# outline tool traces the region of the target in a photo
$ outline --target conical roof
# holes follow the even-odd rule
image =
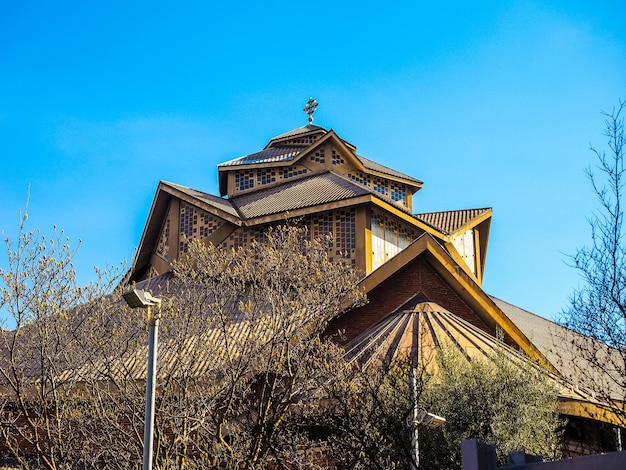
[[[510,361],[521,365],[529,361],[526,356],[491,335],[476,327],[435,303],[423,300],[423,296],[417,295],[414,302],[410,301],[370,329],[349,343],[345,347],[347,359],[365,364],[375,361],[381,361],[387,364],[397,360],[407,360],[419,367],[434,371],[437,367],[436,359],[437,349],[442,346],[454,348],[469,361],[479,359],[494,360],[496,351],[504,351]],[[598,403],[590,391],[579,388],[566,379],[542,368],[543,372],[558,385],[560,400],[581,401],[592,403]]]

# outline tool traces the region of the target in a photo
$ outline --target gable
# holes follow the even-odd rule
[[[482,284],[492,213],[492,208],[457,210],[415,214],[415,219],[430,227],[435,228],[441,235],[446,247],[453,257],[474,279],[478,284]]]
[[[444,247],[429,233],[424,233],[408,247],[363,279],[359,284],[368,295],[376,289],[381,283],[391,286],[386,295],[393,298],[394,293],[405,289],[400,285],[401,278],[394,282],[389,282],[407,266],[415,266],[414,261],[420,257],[438,276],[444,282],[439,284],[439,290],[437,295],[432,293],[437,291],[434,283],[431,288],[432,301],[436,301],[454,314],[465,315],[461,304],[449,305],[456,297],[487,326],[486,331],[495,333],[499,328],[502,332],[506,343],[523,351],[530,357],[552,369],[555,369],[524,334],[481,288],[473,277],[465,269],[461,267]],[[447,300],[440,300],[440,295],[449,296],[448,288],[455,294]],[[455,309],[459,310],[458,314]]]
[[[421,181],[357,155],[356,148],[339,137],[333,130],[327,131],[317,126],[309,125],[273,139],[263,150],[218,165],[220,194],[233,197],[284,183],[291,178],[328,171],[332,171],[353,181],[410,210],[412,194],[423,186]]]
[[[368,292],[368,303],[345,314],[332,322],[328,332],[343,331],[342,342],[349,342],[365,332],[394,312],[405,307],[413,299],[417,296],[426,301],[435,302],[469,323],[486,332],[495,335],[495,331],[481,319],[427,262],[421,257],[417,257]]]
[[[187,244],[195,238],[202,239],[225,237],[240,224],[237,212],[230,202],[221,198],[185,187],[161,181],[157,189],[131,271],[130,281],[136,281],[145,278],[150,268],[160,275],[170,269],[170,263],[186,251]]]

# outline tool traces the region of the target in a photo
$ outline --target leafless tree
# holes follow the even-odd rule
[[[74,372],[80,366],[75,337],[82,336],[86,318],[94,305],[93,301],[111,288],[113,278],[102,276],[88,287],[78,286],[72,260],[76,252],[63,232],[55,228],[51,236],[47,237],[38,230],[27,230],[27,210],[21,213],[18,236],[14,242],[4,235],[7,252],[7,267],[0,271],[0,307],[5,321],[0,340],[0,398],[2,406],[0,417],[0,445],[8,455],[24,468],[69,468],[83,453],[82,444],[86,431],[80,418],[80,390]],[[81,317],[73,315],[79,305],[84,313]]]
[[[598,209],[588,218],[591,229],[591,244],[580,249],[571,258],[572,264],[581,276],[582,286],[576,289],[570,297],[570,305],[563,313],[563,325],[571,329],[558,340],[557,351],[561,351],[562,364],[575,381],[593,390],[600,401],[612,405],[615,421],[626,424],[626,303],[626,246],[624,242],[624,215],[622,205],[624,185],[624,148],[625,142],[624,123],[625,101],[621,101],[611,113],[605,113],[604,132],[607,142],[608,151],[590,147],[597,160],[597,167],[587,169],[586,173],[599,204]]]

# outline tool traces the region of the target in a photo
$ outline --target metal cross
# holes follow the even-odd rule
[[[308,119],[310,125],[313,121],[313,114],[317,108],[318,104],[311,96],[310,98],[305,106],[303,110],[309,116]]]

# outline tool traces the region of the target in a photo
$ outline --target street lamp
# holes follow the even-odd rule
[[[122,295],[130,308],[146,308],[149,328],[147,377],[145,414],[144,437],[143,470],[151,470],[152,466],[154,423],[156,363],[157,356],[158,336],[159,313],[152,315],[150,307],[156,305],[160,307],[161,299],[153,297],[149,292],[139,289],[133,289]]]
[[[412,438],[412,447],[414,462],[414,467],[416,470],[419,466],[419,426],[423,426],[431,428],[436,428],[441,426],[446,423],[446,419],[442,417],[425,411],[417,412],[417,407],[414,403],[413,414],[413,418],[411,421],[413,433]]]
[[[437,415],[432,414],[425,411],[421,411],[423,412],[418,413],[413,423],[414,426],[421,425],[432,428],[440,427],[442,425],[446,422],[446,419]]]
[[[409,373],[409,386],[413,407],[410,420],[409,420],[412,430],[411,448],[414,461],[411,466],[413,470],[419,469],[419,426],[421,425],[432,428],[438,427],[442,425],[446,422],[445,418],[423,411],[418,411],[418,383],[416,366],[411,366]]]

